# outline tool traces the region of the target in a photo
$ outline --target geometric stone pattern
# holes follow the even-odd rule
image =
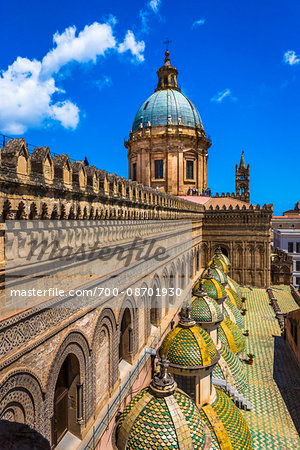
[[[299,393],[300,383],[299,367],[281,336],[279,325],[272,309],[269,305],[269,297],[264,289],[249,289],[245,288],[242,293],[247,299],[246,327],[250,330],[247,340],[247,351],[255,354],[254,365],[246,365],[249,387],[247,393],[247,399],[252,403],[252,411],[242,411],[252,434],[254,449],[283,450],[300,448],[300,439],[295,426],[296,422],[295,418],[300,417]],[[276,290],[276,297],[281,308],[285,311],[296,309],[297,305],[287,291]]]

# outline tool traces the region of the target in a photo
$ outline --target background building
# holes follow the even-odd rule
[[[273,249],[278,248],[289,254],[292,259],[292,284],[299,289],[300,285],[300,215],[299,202],[297,202],[294,209],[284,212],[282,216],[274,216],[272,219],[273,243]]]

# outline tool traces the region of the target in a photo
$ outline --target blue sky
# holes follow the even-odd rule
[[[209,153],[208,183],[214,192],[234,191],[235,165],[244,149],[246,163],[250,162],[251,200],[256,203],[273,203],[276,215],[289,208],[300,198],[299,163],[300,40],[299,35],[300,3],[296,0],[254,0],[250,2],[215,0],[208,2],[193,0],[111,1],[81,0],[44,2],[12,0],[1,4],[0,65],[0,132],[15,136],[24,136],[27,141],[38,146],[48,145],[53,153],[68,153],[72,159],[82,159],[86,154],[91,164],[127,177],[127,155],[123,143],[129,132],[136,112],[141,103],[152,94],[157,82],[156,70],[162,65],[165,49],[163,43],[167,35],[172,42],[170,46],[171,61],[179,71],[178,80],[184,93],[190,98],[199,110],[205,129],[213,141]]]

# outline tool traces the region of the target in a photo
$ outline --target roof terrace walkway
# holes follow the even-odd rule
[[[254,365],[246,365],[249,384],[249,388],[246,396],[252,405],[252,411],[242,411],[252,433],[254,449],[260,450],[264,449],[268,450],[293,449],[300,448],[300,440],[299,436],[300,428],[300,368],[293,354],[288,345],[281,336],[279,325],[269,301],[268,295],[264,289],[253,289],[243,288],[243,295],[247,298],[246,305],[247,311],[245,328],[250,330],[247,340],[247,353],[255,354]],[[273,293],[278,300],[282,312],[287,312],[298,308],[289,291],[289,287],[279,286],[274,286]]]

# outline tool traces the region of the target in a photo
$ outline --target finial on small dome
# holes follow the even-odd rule
[[[180,318],[179,325],[189,328],[195,325],[195,322],[191,315],[191,305],[187,302],[185,302],[182,306],[181,310],[179,314]]]
[[[154,395],[161,397],[165,397],[169,395],[172,395],[176,387],[173,376],[166,371],[169,365],[169,361],[164,356],[160,356],[158,360],[157,367],[159,368],[159,372],[154,376],[150,384],[150,388]]]

